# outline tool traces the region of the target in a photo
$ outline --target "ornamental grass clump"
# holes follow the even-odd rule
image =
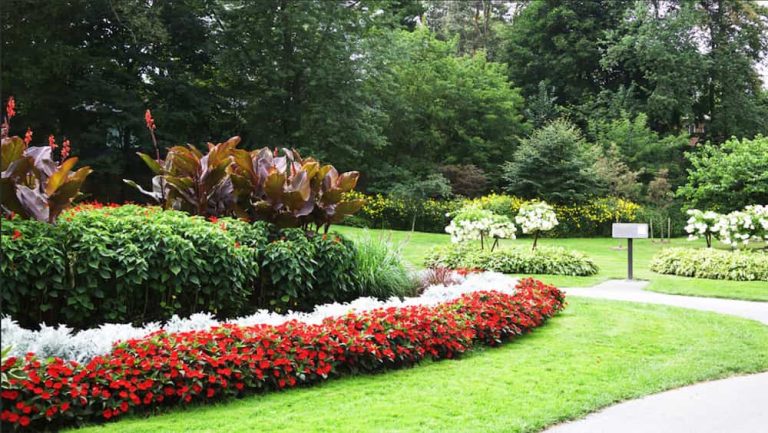
[[[360,284],[359,296],[369,296],[381,299],[386,299],[393,296],[400,297],[413,295],[417,285],[415,278],[401,256],[402,245],[395,245],[388,239],[384,239],[368,235],[355,240],[357,272]]]

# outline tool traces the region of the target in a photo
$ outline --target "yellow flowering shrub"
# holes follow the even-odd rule
[[[580,236],[609,235],[612,222],[631,222],[636,220],[641,209],[640,205],[624,199],[612,197],[605,197],[595,199],[586,204],[576,205],[553,205],[560,224],[552,231],[555,236]],[[436,200],[432,199],[423,201],[419,207],[416,223],[416,230],[420,231],[442,233],[451,220],[451,214],[466,205],[475,205],[499,215],[505,215],[514,219],[520,208],[527,200],[514,196],[496,193],[473,199]],[[355,198],[364,198],[366,203],[350,223],[370,227],[409,230],[411,226],[412,210],[402,201],[379,194],[367,195],[353,191]]]

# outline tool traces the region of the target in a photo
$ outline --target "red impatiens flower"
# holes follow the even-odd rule
[[[61,161],[66,160],[70,153],[71,147],[70,142],[66,137],[62,144],[61,157]]]
[[[53,134],[50,134],[48,138],[48,144],[52,151],[56,149],[58,146],[55,141],[55,138]]]
[[[156,126],[150,110],[148,108],[145,113],[145,117],[146,127],[151,131],[155,130]]]
[[[9,120],[15,116],[16,115],[15,108],[15,98],[11,95],[8,99],[6,107],[6,112],[7,120]]]
[[[23,138],[25,145],[27,145],[28,146],[31,142],[32,141],[33,131],[28,127],[26,131],[24,139]]]
[[[494,346],[531,330],[562,309],[565,301],[564,294],[556,288],[532,279],[522,279],[514,295],[489,291],[465,294],[455,300],[432,306],[421,305],[371,310],[327,319],[318,325],[292,321],[277,325],[240,326],[229,324],[206,330],[171,333],[159,331],[139,339],[128,340],[114,347],[111,352],[82,364],[57,358],[42,360],[30,354],[21,359],[11,357],[2,364],[2,372],[21,367],[25,375],[15,383],[14,391],[4,390],[0,395],[6,409],[0,415],[4,428],[23,421],[38,431],[45,430],[48,424],[57,425],[97,418],[108,421],[130,411],[149,410],[159,405],[182,404],[209,399],[234,397],[250,391],[271,390],[315,383],[348,371],[377,371],[383,367],[411,366],[427,358],[438,359],[455,358],[478,344]]]
[[[218,222],[218,218],[215,216],[211,216],[207,219],[212,223],[214,223],[214,224]]]
[[[22,233],[17,229],[14,229],[12,237],[13,240],[16,240],[22,237]]]

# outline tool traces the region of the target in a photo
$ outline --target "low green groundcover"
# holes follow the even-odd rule
[[[761,251],[732,251],[709,248],[704,249],[684,248],[669,248],[661,251],[653,259],[650,264],[651,270],[658,273],[700,278],[745,281],[768,281],[768,253]]]
[[[545,274],[579,276],[595,275],[598,271],[598,267],[593,260],[582,253],[560,247],[540,246],[534,250],[524,247],[503,248],[492,251],[488,248],[481,249],[474,245],[460,244],[452,244],[433,249],[427,256],[424,263],[428,267],[446,267],[454,269],[463,268],[477,269],[514,274]]]

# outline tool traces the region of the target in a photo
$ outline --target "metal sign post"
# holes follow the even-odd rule
[[[633,280],[633,239],[638,238],[648,238],[648,224],[643,224],[614,223],[612,226],[612,238],[626,238],[628,243],[628,252],[627,254],[628,262],[627,266],[628,280]]]

